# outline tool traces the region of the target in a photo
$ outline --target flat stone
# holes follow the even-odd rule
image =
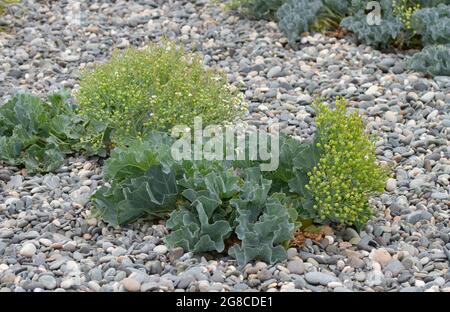
[[[179,247],[176,247],[176,248],[169,250],[168,255],[169,260],[173,262],[179,259],[183,256],[184,252],[183,248]]]
[[[287,265],[287,269],[288,269],[290,273],[302,275],[300,274],[303,274],[305,270],[305,265],[304,267],[303,261],[299,260],[291,260],[293,261],[289,261]]]
[[[387,271],[392,272],[392,273],[394,277],[398,275],[399,273],[405,269],[401,262],[399,260],[393,259],[385,266],[384,270]]]
[[[435,93],[433,91],[430,91],[426,93],[420,98],[422,102],[427,103],[434,99]]]
[[[132,278],[126,278],[122,280],[122,284],[127,291],[132,292],[137,292],[140,290],[141,284],[136,280]]]
[[[53,276],[49,275],[46,274],[39,277],[38,281],[45,287],[45,289],[51,290],[55,289],[57,285],[57,281],[56,280]]]
[[[391,261],[392,257],[387,250],[383,248],[378,248],[380,249],[373,249],[370,254],[369,257],[372,261],[376,261],[377,262],[383,267],[385,266]]]
[[[270,78],[276,78],[282,75],[282,68],[279,66],[275,66],[271,68],[270,68],[267,74],[267,77]]]
[[[182,274],[180,277],[179,283],[178,284],[178,288],[185,289],[193,282],[195,281],[195,278],[190,274]]]
[[[422,220],[424,220],[428,221],[432,218],[432,214],[430,212],[426,211],[415,211],[407,216],[406,221],[411,224],[414,224]]]
[[[384,282],[385,278],[382,272],[377,270],[373,270],[375,271],[371,271],[366,274],[366,282],[368,286],[372,287],[376,286],[380,286],[384,284]]]
[[[157,254],[162,255],[166,254],[168,252],[168,248],[164,245],[159,245],[157,246],[153,249]]]
[[[320,285],[327,286],[329,283],[334,282],[339,282],[340,280],[336,277],[329,274],[324,273],[320,272],[309,272],[305,274],[305,278],[308,283],[315,285]]]
[[[432,198],[438,200],[449,200],[450,198],[448,194],[441,192],[433,192],[431,195]]]
[[[4,284],[5,285],[12,285],[14,282],[16,278],[16,276],[13,272],[9,271],[8,271],[1,274],[0,275],[0,283]]]
[[[384,116],[385,120],[390,121],[388,122],[394,123],[398,121],[398,116],[396,112],[388,111],[384,114]]]
[[[365,94],[368,95],[377,95],[379,94],[378,87],[374,85],[370,87],[369,86],[368,90],[366,90]]]

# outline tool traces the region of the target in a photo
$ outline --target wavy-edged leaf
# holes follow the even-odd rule
[[[427,73],[433,75],[437,75],[450,76],[450,44],[446,45],[434,45],[425,47],[422,51],[412,56],[408,63],[409,68],[418,71]]]
[[[424,46],[439,44],[450,44],[450,2],[449,5],[441,4],[435,7],[420,9],[413,13],[412,20],[412,26],[417,33],[421,35],[422,42]]]
[[[285,241],[291,239],[294,231],[294,224],[290,222],[288,210],[282,205],[278,198],[270,198],[267,202],[264,210],[261,215],[256,221],[252,222],[250,217],[251,213],[247,208],[242,209],[237,207],[239,215],[238,220],[239,224],[236,229],[237,236],[242,241],[240,245],[235,245],[229,249],[229,255],[234,257],[238,262],[238,264],[242,266],[252,260],[259,259],[269,263],[274,263],[282,260],[286,258],[286,252],[280,244]]]
[[[115,148],[106,162],[104,171],[106,180],[116,183],[120,183],[124,180],[141,175],[151,167],[160,163],[165,173],[172,171],[176,174],[181,168],[181,164],[173,159],[170,151],[173,141],[167,134],[160,132],[155,132],[147,135],[146,140],[134,140],[127,146]]]
[[[152,166],[143,176],[127,180],[120,184],[116,184],[109,188],[105,187],[100,188],[93,194],[92,199],[94,206],[94,212],[98,215],[102,217],[105,221],[114,225],[121,225],[132,221],[144,215],[150,218],[161,218],[173,210],[176,204],[178,193],[175,177],[173,173],[165,173],[161,166]]]
[[[299,37],[300,33],[306,32],[309,30],[309,26],[316,20],[317,15],[323,4],[321,0],[287,0],[277,11],[276,15],[279,21],[279,27],[280,29],[288,39],[288,40],[292,45]]]
[[[363,11],[359,11],[354,15],[345,17],[341,22],[340,26],[354,32],[359,41],[378,48],[387,48],[401,33],[404,29],[404,25],[400,22],[399,18],[391,15],[386,10],[384,13],[380,25],[370,25],[367,21],[367,16]]]
[[[0,107],[0,158],[14,165],[25,165],[29,172],[44,172],[56,170],[61,164],[66,154],[72,153],[78,146],[78,140],[83,129],[81,120],[75,113],[75,107],[68,103],[68,95],[60,92],[48,97],[48,102],[41,101],[38,97],[28,94],[18,94]]]

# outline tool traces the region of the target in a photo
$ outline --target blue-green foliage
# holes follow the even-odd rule
[[[301,33],[316,30],[322,31],[340,26],[354,33],[357,39],[365,44],[384,49],[392,46],[399,47],[417,47],[421,41],[423,47],[436,44],[444,45],[449,43],[450,37],[450,0],[418,0],[405,3],[401,1],[383,0],[376,1],[380,4],[381,12],[381,25],[369,25],[367,18],[369,13],[367,9],[368,1],[362,0],[288,0],[278,1],[248,0],[235,0],[236,4],[240,2],[242,7],[248,8],[252,7],[252,12],[265,12],[252,14],[266,18],[274,15],[279,23],[279,28],[288,39],[288,42],[292,45],[298,40]],[[444,74],[447,68],[445,45],[428,49],[412,59],[410,68],[416,70],[424,70],[428,73]],[[428,64],[424,58],[425,55],[430,57],[439,64]],[[417,4],[421,8],[414,12]],[[405,12],[398,13],[398,7]]]
[[[209,172],[199,173],[195,179],[186,175],[178,183],[186,188],[181,194],[186,201],[181,207],[173,212],[167,222],[167,227],[173,231],[166,238],[166,243],[170,246],[180,246],[187,250],[195,252],[202,252],[213,251],[222,252],[225,247],[224,242],[234,231],[242,244],[230,247],[229,255],[235,257],[241,266],[252,260],[259,259],[272,263],[285,259],[285,252],[282,243],[292,238],[297,213],[292,206],[284,205],[276,198],[268,198],[272,182],[264,178],[258,167],[240,169],[224,166],[223,171],[218,171],[217,167]]]
[[[28,94],[20,94],[15,96],[5,104],[0,106],[0,159],[12,165],[23,166],[30,172],[44,172],[56,170],[62,163],[66,155],[74,152],[78,143],[83,127],[81,118],[75,114],[75,106],[68,101],[69,95],[63,92],[49,96],[47,101],[41,101],[38,97]]]
[[[264,178],[257,167],[244,169],[240,174],[231,168],[225,170],[221,172],[211,172],[204,176],[204,182],[194,185],[196,189],[191,188],[185,189],[181,195],[188,201],[172,214],[166,225],[173,231],[166,237],[166,243],[170,246],[180,246],[187,250],[195,252],[202,252],[213,251],[222,252],[225,247],[224,241],[234,232],[241,243],[233,245],[229,250],[229,255],[235,257],[241,266],[252,260],[259,259],[272,263],[283,260],[286,255],[282,243],[291,239],[294,231],[294,221],[291,217],[290,208],[282,203],[277,197],[268,197],[271,189],[271,181]],[[281,193],[278,197],[285,195]]]
[[[241,240],[241,245],[236,244],[230,248],[229,255],[237,259],[239,264],[243,265],[254,259],[260,259],[268,263],[274,263],[286,259],[286,252],[282,245],[282,243],[291,239],[294,231],[294,225],[290,220],[288,211],[277,198],[269,197],[263,205],[261,210],[257,215],[254,211],[259,209],[254,205],[245,204],[242,208],[238,203],[236,206],[239,224],[236,229],[237,238]],[[247,199],[244,203],[248,203],[252,199]]]
[[[413,27],[417,33],[421,35],[423,45],[444,44],[450,43],[450,5],[439,4],[437,7],[427,8],[421,9],[415,12],[412,19]]]
[[[114,225],[123,224],[130,222],[144,215],[151,219],[157,218],[161,219],[167,215],[172,210],[176,203],[176,199],[178,195],[178,189],[176,183],[175,176],[172,172],[166,173],[161,165],[153,165],[141,176],[124,180],[120,184],[109,187],[104,186],[97,190],[93,196],[92,200],[95,206],[94,214],[99,215],[107,222]]]
[[[351,4],[351,0],[322,0],[324,6],[336,14],[343,15],[347,14],[350,8]]]
[[[365,43],[365,44],[380,48],[386,48],[391,45],[392,41],[401,33],[403,27],[396,17],[389,17],[388,19],[384,19],[380,25],[369,25],[367,22],[367,15],[362,13],[357,13],[356,15],[347,17],[342,20],[341,26],[353,32],[361,42]]]
[[[231,235],[232,228],[230,224],[232,212],[231,208],[227,204],[227,200],[239,192],[240,189],[238,184],[239,178],[233,174],[232,170],[225,170],[221,172],[211,172],[204,176],[204,182],[199,184],[195,183],[195,188],[188,188],[183,191],[182,196],[188,201],[180,209],[173,211],[167,223],[167,227],[172,230],[171,234],[166,237],[166,243],[172,246],[179,246],[187,250],[195,252],[201,252],[214,251],[221,252],[225,249],[224,241]]]
[[[317,164],[320,158],[321,150],[316,143],[320,136],[317,132],[313,141],[310,141],[299,144],[298,141],[287,136],[280,137],[280,162],[277,170],[270,172],[264,172],[266,178],[271,180],[273,184],[272,188],[276,192],[281,192],[291,194],[290,199],[295,201],[295,206],[298,214],[305,219],[314,218],[313,201],[311,193],[305,187],[309,182],[308,174]]]
[[[352,1],[350,8],[350,14],[341,21],[340,26],[352,31],[361,42],[379,48],[386,48],[391,45],[394,40],[400,35],[404,28],[398,17],[392,15],[392,1],[388,0],[383,0],[378,3],[380,3],[382,18],[380,25],[371,25],[367,22],[366,1],[356,0],[358,1]]]
[[[291,239],[294,231],[294,225],[290,217],[289,208],[281,202],[285,195],[280,193],[269,196],[272,182],[262,177],[257,168],[250,168],[244,173],[245,181],[240,196],[231,200],[230,203],[237,213],[237,222],[236,233],[239,240],[241,240],[241,244],[232,246],[229,251],[229,254],[237,259],[238,263],[242,265],[254,259],[260,259],[269,263],[272,263],[283,260],[286,256],[285,250],[281,244]]]
[[[172,158],[170,148],[174,141],[171,137],[161,132],[152,132],[147,136],[145,140],[135,140],[125,147],[117,147],[105,163],[105,179],[108,181],[114,181],[115,184],[119,184],[124,180],[141,176],[151,167],[155,165],[162,165],[165,172],[169,172],[177,164]]]
[[[445,45],[433,45],[425,47],[421,52],[414,54],[408,62],[409,67],[414,70],[427,73],[433,75],[437,75],[450,76],[450,44]]]
[[[176,181],[177,164],[172,158],[170,152],[170,146],[175,141],[164,133],[152,132],[145,141],[136,140],[127,147],[116,148],[105,164],[104,175],[110,186],[103,186],[95,192],[91,199],[94,204],[94,214],[101,216],[107,222],[114,225],[124,224],[144,216],[151,218],[162,218],[173,210],[178,193]]]
[[[98,189],[92,196],[93,213],[112,225],[121,225],[142,217],[153,219],[163,218],[170,215],[166,225],[172,231],[166,238],[166,243],[170,246],[179,246],[196,253],[213,251],[224,252],[225,242],[232,234],[240,240],[240,244],[230,248],[230,253],[241,265],[256,258],[270,262],[282,260],[285,256],[283,242],[291,239],[299,215],[304,218],[311,218],[313,214],[308,201],[311,197],[299,183],[308,183],[306,172],[314,167],[318,160],[318,152],[312,143],[301,143],[282,134],[280,142],[280,165],[275,172],[260,172],[259,161],[225,161],[189,160],[175,161],[169,152],[175,140],[163,133],[153,133],[145,140],[133,142],[127,147],[116,148],[105,165],[104,174],[107,184]]]
[[[300,33],[309,31],[309,25],[315,21],[318,12],[322,6],[322,0],[287,0],[278,10],[276,14],[279,21],[279,28],[286,36],[291,43],[295,42]]]

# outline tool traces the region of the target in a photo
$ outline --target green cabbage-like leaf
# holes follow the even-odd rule
[[[367,21],[367,16],[362,10],[354,15],[345,17],[340,23],[341,27],[345,28],[353,32],[359,40],[365,44],[380,48],[387,48],[401,33],[404,27],[398,18],[391,15],[385,14],[381,21],[380,25],[369,25]]]
[[[198,253],[202,252],[213,251],[222,252],[225,247],[224,242],[229,236],[232,230],[228,221],[224,220],[213,221],[208,217],[208,213],[211,214],[219,207],[220,203],[206,197],[200,197],[190,206],[189,210],[183,208],[182,210],[173,212],[166,225],[173,231],[164,239],[169,246],[179,246],[187,250]]]
[[[38,169],[47,172],[55,171],[64,160],[64,155],[56,145],[54,148],[47,146],[44,148],[37,145],[32,145],[27,149],[23,158],[26,167],[30,169]]]
[[[95,215],[100,216],[107,222],[114,225],[121,225],[132,221],[140,217],[146,216],[151,219],[158,218],[162,218],[173,210],[176,204],[178,193],[175,176],[172,172],[166,173],[161,165],[156,165],[151,167],[141,176],[137,178],[132,178],[110,187],[103,186],[95,192],[91,198],[94,206],[93,211]]]
[[[12,137],[0,136],[0,150],[1,154],[0,158],[6,161],[12,165],[18,165],[22,163],[22,160],[20,159],[20,155],[23,148],[23,144],[21,140],[16,137]]]
[[[138,140],[131,142],[129,146],[125,147],[118,147],[111,153],[111,157],[106,162],[104,172],[105,178],[109,181],[114,181],[114,183],[119,183],[127,179],[134,177],[139,177],[151,167],[158,164],[162,165],[166,172],[170,171],[171,166],[175,163],[170,154],[170,147],[174,140],[164,133],[154,132],[145,140]]]
[[[246,207],[245,208],[237,207],[238,211],[238,224],[236,231],[238,238],[242,241],[240,245],[234,245],[229,250],[229,255],[237,259],[238,264],[242,266],[251,261],[257,259],[262,260],[268,263],[274,263],[286,259],[286,252],[281,243],[292,238],[294,229],[294,224],[290,222],[288,210],[282,205],[278,199],[270,198],[266,203],[264,211],[257,221],[253,221],[252,211]]]
[[[187,189],[182,192],[183,196],[188,202],[172,213],[166,225],[172,231],[166,238],[166,243],[170,246],[178,246],[193,252],[202,252],[211,251],[222,252],[225,247],[224,242],[230,235],[234,229],[238,237],[242,242],[242,252],[239,246],[233,246],[231,255],[236,257],[240,264],[256,259],[262,259],[271,263],[285,258],[285,252],[281,243],[292,238],[293,223],[297,216],[292,206],[288,208],[281,203],[279,198],[284,198],[284,194],[278,194],[269,200],[268,196],[271,186],[271,181],[264,178],[261,173],[259,167],[245,169],[239,173],[230,169],[219,172],[211,172],[205,176],[204,184],[197,184],[197,189]]]
[[[255,221],[260,214],[263,209],[269,195],[270,190],[272,182],[262,176],[260,171],[258,167],[250,168],[245,170],[244,175],[245,181],[239,196],[230,200],[230,205],[238,211],[238,207],[241,209],[247,209],[250,220]]]
[[[439,4],[437,7],[425,8],[418,10],[413,14],[412,21],[412,26],[417,33],[421,35],[423,46],[438,44],[450,44],[450,5]]]
[[[224,241],[230,234],[232,229],[228,220],[232,214],[231,211],[226,209],[226,205],[223,201],[232,196],[238,191],[238,177],[234,175],[232,171],[228,170],[223,172],[211,172],[205,178],[204,188],[199,190],[187,189],[182,192],[183,196],[191,203],[183,206],[178,210],[173,212],[165,225],[173,231],[166,238],[166,243],[170,246],[179,246],[187,250],[194,252],[200,252],[213,251],[222,252],[225,246]]]
[[[179,185],[186,189],[192,188],[193,189],[206,189],[206,182],[205,178],[208,174],[213,173],[222,172],[227,170],[232,169],[231,162],[225,161],[217,161],[199,160],[194,161],[183,161],[180,165],[181,171],[183,172],[180,179],[178,181]]]
[[[56,170],[62,163],[66,155],[78,150],[78,141],[83,130],[82,120],[75,113],[75,106],[68,102],[68,93],[61,92],[49,96],[46,102],[41,101],[38,97],[28,94],[19,94],[0,107],[0,159],[17,166],[25,166],[29,172],[44,172]]]
[[[308,31],[311,24],[316,20],[317,15],[323,4],[321,0],[287,0],[278,10],[276,14],[279,21],[279,27],[290,43],[294,43],[298,38],[300,33]]]
[[[414,54],[408,62],[408,67],[413,70],[427,73],[434,76],[440,75],[445,76],[450,76],[450,44],[446,45],[433,45],[425,47],[421,52]]]

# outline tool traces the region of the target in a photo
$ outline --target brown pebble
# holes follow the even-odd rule
[[[401,161],[402,157],[400,154],[396,154],[398,155],[393,156],[393,160],[397,162],[398,163]]]
[[[63,248],[63,244],[59,243],[53,243],[52,245],[51,243],[51,248],[56,249],[61,249]]]
[[[122,283],[125,289],[130,292],[136,292],[140,290],[140,283],[134,279],[132,278],[126,278],[122,280]]]
[[[430,172],[432,170],[431,163],[429,159],[425,159],[424,162],[424,167],[426,171]]]

